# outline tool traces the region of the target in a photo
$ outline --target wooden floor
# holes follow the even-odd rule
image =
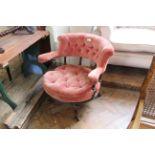
[[[75,108],[74,107],[70,107],[70,108],[65,104],[60,104],[56,101],[51,101],[47,99],[43,101],[42,105],[41,106],[38,111],[34,115],[30,121],[29,124],[28,128],[45,128],[50,129],[48,128],[60,129],[64,128],[85,129],[83,128],[90,129],[106,129],[127,128],[132,118],[135,107],[137,104],[139,93],[137,92],[126,90],[118,89],[106,88],[106,87],[102,89],[102,96],[86,103],[84,103],[82,107],[78,110],[79,112],[79,117],[80,121],[77,121],[74,116],[75,116],[74,112]]]
[[[13,82],[8,82],[8,83],[4,85],[8,94],[14,102],[18,105],[23,103],[31,87],[33,87],[33,86],[38,79],[38,76],[35,76],[33,75],[26,78],[21,74],[19,76],[14,79],[13,78]],[[7,116],[12,112],[12,110],[6,103],[1,100],[0,101],[0,123],[2,123]]]
[[[141,124],[140,127],[140,129],[155,129],[155,127],[154,127],[150,125],[145,124]]]
[[[102,85],[114,88],[120,88],[124,89],[133,90],[139,91],[144,79],[147,74],[148,70],[147,69],[143,69],[128,67],[117,66],[109,65],[107,68],[106,72],[103,75],[103,80]]]
[[[126,68],[126,70],[120,71],[119,68],[121,67],[115,67],[111,66],[107,71],[103,77],[103,81],[102,96],[85,104],[79,110],[79,115],[80,121],[77,122],[74,117],[74,107],[67,108],[69,107],[57,103],[59,102],[54,102],[46,98],[39,109],[32,118],[29,123],[28,128],[126,128],[131,118],[130,112],[132,113],[137,103],[138,98],[139,94],[139,89],[147,72],[146,70],[142,70],[136,69]],[[32,76],[25,78],[20,74],[13,83],[10,83],[7,88],[8,93],[14,101],[18,104],[22,104],[25,99],[25,97],[29,90],[34,84],[39,77]],[[0,100],[0,122],[2,123],[8,114],[12,111],[10,107],[1,101]],[[113,88],[107,88],[109,87],[115,87]]]

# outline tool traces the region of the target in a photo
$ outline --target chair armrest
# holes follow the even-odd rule
[[[104,68],[100,67],[98,67],[96,68],[89,73],[88,76],[91,80],[91,81],[95,82],[99,81],[100,75],[104,72]]]
[[[114,49],[111,45],[110,43],[106,48],[104,48],[102,53],[104,54],[102,55],[100,60],[99,61],[97,65],[98,65],[95,69],[90,72],[88,76],[91,80],[95,82],[99,81],[100,76],[106,69],[106,67],[108,63],[109,58],[113,55],[114,51]]]
[[[55,51],[52,51],[44,54],[42,54],[38,56],[38,62],[43,63],[44,63],[52,59],[59,57],[59,52]]]

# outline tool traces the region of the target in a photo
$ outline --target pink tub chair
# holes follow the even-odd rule
[[[71,103],[78,103],[90,100],[99,93],[100,87],[100,78],[106,69],[107,64],[109,59],[114,53],[114,49],[112,45],[108,41],[102,37],[93,34],[81,33],[70,33],[59,36],[58,39],[59,43],[59,47],[57,51],[55,51],[40,55],[38,58],[39,62],[44,63],[52,59],[60,57],[65,57],[65,64],[55,69],[44,74],[43,79],[43,87],[46,93],[53,98],[62,102]],[[96,68],[92,70],[87,67],[81,66],[81,62],[82,58],[87,58],[91,60],[96,63]],[[76,56],[80,57],[80,64],[76,65],[66,64],[66,56]]]

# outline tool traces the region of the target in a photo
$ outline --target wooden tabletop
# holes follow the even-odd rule
[[[41,39],[46,37],[49,36],[49,32],[47,31],[37,31],[33,34],[28,34],[27,32],[23,31],[13,34],[10,34],[4,37],[0,38],[0,47],[4,49],[6,51],[2,54],[0,54],[0,67],[5,67],[9,62],[11,60],[28,48],[35,43]]]

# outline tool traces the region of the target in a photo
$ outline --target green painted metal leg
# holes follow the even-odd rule
[[[1,82],[0,80],[0,96],[1,94],[0,99],[4,101],[13,109],[15,109],[17,105],[10,99],[5,90],[2,83]]]

